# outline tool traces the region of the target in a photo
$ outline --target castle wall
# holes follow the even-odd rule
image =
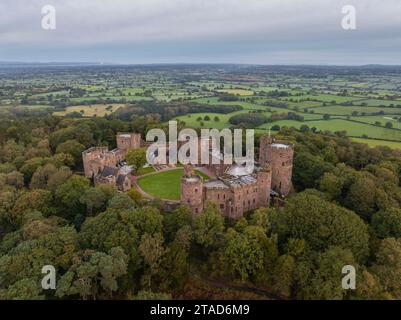
[[[87,178],[91,178],[99,173],[110,160],[108,156],[108,147],[95,147],[87,150],[82,153],[83,161],[84,173]]]
[[[229,217],[236,219],[242,217],[245,212],[258,208],[258,190],[257,183],[253,183],[239,187],[234,187],[233,190],[234,195],[233,198],[233,211]]]
[[[272,179],[272,173],[270,165],[269,167],[262,168],[257,174],[257,178],[258,198],[258,206],[261,207],[268,207],[270,203],[270,198]]]
[[[204,201],[208,201],[212,202],[216,204],[220,210],[225,216],[229,216],[229,215],[231,211],[232,201],[233,195],[231,190],[227,187],[221,188],[223,187],[217,187],[215,188],[204,188]]]

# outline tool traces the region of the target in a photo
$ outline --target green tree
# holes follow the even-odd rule
[[[42,293],[42,289],[39,284],[37,280],[29,278],[25,278],[16,282],[8,287],[5,295],[6,299],[11,300],[42,300],[46,297]]]
[[[342,273],[342,268],[346,265],[351,265],[356,268],[358,267],[350,250],[344,249],[335,246],[329,248],[325,251],[318,254],[311,265],[307,266],[307,273],[302,272],[300,268],[301,264],[296,271],[296,278],[298,282],[298,298],[305,299],[312,299],[335,300],[343,299],[347,291],[342,289],[342,278],[345,276]],[[303,265],[304,269],[306,266],[304,263]]]
[[[75,140],[68,140],[58,145],[56,149],[56,153],[60,153],[67,154],[71,155],[74,159],[74,163],[76,167],[81,167],[82,165],[82,152],[86,149],[84,145]]]
[[[138,251],[138,243],[139,239],[138,232],[133,222],[123,218],[116,210],[109,210],[108,211],[101,213],[94,217],[87,218],[81,227],[81,230],[79,234],[79,240],[82,248],[86,249],[90,249],[98,251],[108,252],[112,247],[121,247],[125,253],[129,255],[131,263],[131,267],[135,270],[139,266]]]
[[[129,195],[122,193],[117,193],[114,197],[110,199],[108,203],[108,207],[112,209],[117,209],[121,210],[133,208],[135,207],[135,203],[129,196]]]
[[[93,214],[94,209],[96,213],[106,209],[106,205],[113,195],[117,193],[113,187],[106,185],[102,185],[97,187],[87,189],[84,194],[80,198],[80,202],[86,205],[88,214],[91,215]]]
[[[128,151],[125,158],[128,164],[134,167],[134,171],[136,172],[139,168],[143,167],[147,162],[146,155],[146,149],[144,148],[139,148],[141,149],[136,149]]]
[[[153,236],[145,233],[142,237],[139,247],[139,252],[143,258],[144,262],[147,267],[144,277],[143,275],[142,281],[148,289],[151,289],[153,277],[154,277],[159,273],[163,255],[165,254],[164,241],[163,236],[159,233],[153,235]]]
[[[293,180],[294,184],[300,189],[309,188],[313,188],[317,184],[317,180],[326,172],[330,171],[334,167],[330,164],[325,162],[321,157],[315,156],[309,153],[305,152],[299,152],[294,156]]]
[[[391,238],[389,237],[400,238],[401,236],[401,209],[393,207],[387,210],[378,212],[373,215],[372,220],[372,226],[375,231],[376,235],[381,238]]]
[[[379,280],[382,287],[386,292],[393,299],[401,299],[401,240],[393,238],[387,238],[382,240],[376,253],[376,261],[372,266],[370,270]]]
[[[58,206],[66,211],[66,216],[76,215],[81,214],[85,212],[85,207],[80,201],[81,196],[89,189],[89,181],[84,177],[76,175],[72,175],[66,182],[59,186],[55,193],[55,198]]]
[[[16,201],[11,213],[12,219],[13,224],[22,224],[24,218],[24,214],[29,211],[37,210],[41,212],[46,215],[51,213],[53,205],[52,200],[52,196],[50,191],[38,189],[27,191],[22,192]]]
[[[216,243],[217,237],[223,233],[224,229],[224,219],[216,206],[208,203],[205,209],[202,214],[195,216],[193,224],[195,241],[200,245],[206,248],[213,247]]]
[[[330,246],[337,246],[350,250],[359,261],[364,261],[369,253],[368,242],[369,241],[368,228],[360,218],[353,212],[337,205],[324,200],[314,195],[300,193],[289,200],[285,210],[282,223],[287,226],[287,236],[297,238],[304,239],[309,247],[314,250],[321,251],[325,250]]]
[[[295,261],[293,257],[289,255],[283,255],[278,258],[276,263],[272,272],[272,286],[273,290],[277,292],[280,295],[287,298],[291,297],[292,293],[292,289],[294,285],[295,279]]]
[[[361,177],[356,180],[351,186],[346,197],[345,202],[346,206],[357,213],[365,219],[370,220],[371,216],[375,210],[376,188],[375,182],[371,179],[366,177]]]
[[[121,247],[113,247],[108,253],[91,251],[85,251],[75,257],[74,262],[66,273],[59,280],[56,292],[56,296],[61,298],[65,297],[78,295],[84,299],[90,298],[94,299],[104,294],[109,298],[119,289],[118,284],[118,279],[127,273],[128,258]]]

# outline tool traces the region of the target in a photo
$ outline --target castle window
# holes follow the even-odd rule
[[[224,209],[224,204],[220,204],[220,209]]]
[[[224,200],[226,197],[224,193],[223,198]]]
[[[219,195],[218,193],[217,198],[220,199],[220,194]]]
[[[195,187],[195,193],[199,192],[198,191],[197,187],[196,189]]]
[[[285,166],[285,162],[282,162],[282,166]]]
[[[253,203],[255,204],[255,199],[253,199]]]
[[[250,205],[250,200],[248,200],[248,205]]]
[[[195,208],[195,213],[198,213],[198,208]]]

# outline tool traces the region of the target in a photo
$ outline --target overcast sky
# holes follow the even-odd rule
[[[0,61],[51,62],[69,61],[75,62],[134,63],[239,63],[262,64],[337,64],[341,65],[364,64],[401,64],[401,0],[100,0],[0,0]],[[343,4],[356,6],[357,30],[343,30],[341,26]],[[53,5],[56,10],[56,30],[42,30],[41,23],[43,15],[41,11],[44,5]]]

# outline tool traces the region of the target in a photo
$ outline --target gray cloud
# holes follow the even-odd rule
[[[214,47],[219,53],[220,44],[228,44],[228,49],[237,43],[243,57],[259,56],[266,52],[272,52],[292,56],[289,52],[318,52],[334,50],[345,52],[353,49],[354,53],[366,51],[376,52],[376,46],[380,46],[385,51],[399,50],[401,34],[401,1],[396,0],[208,0],[69,0],[2,0],[0,5],[0,55],[13,51],[19,46],[26,46],[30,48],[52,46],[76,48],[111,46],[157,46],[159,51],[176,44],[188,44],[187,50],[191,52],[197,42],[209,46],[207,51],[212,55]],[[340,24],[342,18],[341,9],[344,4],[354,4],[357,10],[357,31],[343,31]],[[57,31],[45,31],[41,29],[41,7],[47,4],[54,5],[57,11]],[[225,57],[236,56],[227,50]]]

